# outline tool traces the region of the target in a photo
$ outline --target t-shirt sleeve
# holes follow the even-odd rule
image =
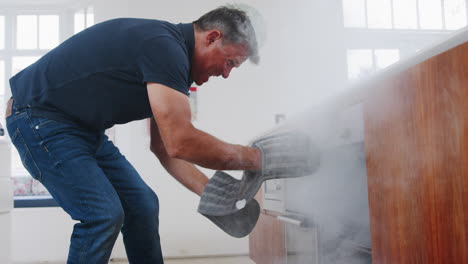
[[[175,39],[168,37],[160,37],[148,40],[145,40],[141,47],[142,47],[141,52],[137,60],[137,63],[143,77],[142,81],[146,83],[149,82],[158,83],[169,87],[188,95],[189,93],[188,81],[190,73],[189,60],[187,54],[179,42]]]

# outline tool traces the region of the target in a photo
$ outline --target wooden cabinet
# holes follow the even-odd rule
[[[430,263],[435,264],[468,263],[468,44],[463,44],[415,66],[393,77],[383,80],[381,84],[369,90],[365,102],[365,137],[373,263],[406,264]]]
[[[251,259],[257,264],[286,264],[285,230],[284,224],[277,219],[276,215],[263,210],[262,209],[259,219],[255,228],[249,236],[249,254]],[[255,198],[261,203],[262,199],[262,192],[259,192]]]
[[[468,263],[468,43],[455,47],[396,74],[380,79],[359,92],[359,103],[363,103],[365,144],[372,250],[372,263],[377,264],[449,264]],[[250,239],[251,258],[258,264],[285,263],[284,226],[273,216],[263,213]]]
[[[284,224],[276,219],[276,217],[265,213],[261,213],[257,226],[249,237],[249,242],[250,258],[257,264],[286,264],[286,256],[285,241]]]

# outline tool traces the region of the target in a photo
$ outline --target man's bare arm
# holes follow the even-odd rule
[[[187,97],[183,94],[173,89],[163,85],[154,83],[148,83],[148,92],[153,114],[158,125],[161,138],[169,157],[180,159],[211,169],[226,170],[257,170],[261,168],[261,154],[259,150],[255,148],[231,144],[222,141],[209,134],[197,129],[192,125],[191,120],[190,104]]]
[[[159,130],[156,123],[155,123],[154,119],[151,119],[151,150],[158,158],[165,169],[177,180],[183,185],[190,190],[199,195],[201,195],[208,180],[206,176],[192,164],[183,160],[172,158],[169,156],[163,143],[160,136]]]

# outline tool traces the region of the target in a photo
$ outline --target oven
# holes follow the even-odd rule
[[[277,219],[283,222],[285,232],[286,264],[327,264],[331,263],[342,264],[364,264],[371,263],[371,249],[368,198],[362,114],[362,105],[357,105],[340,113],[334,113],[333,122],[328,122],[327,138],[320,141],[327,143],[321,146],[322,151],[320,168],[312,175],[300,178],[274,180],[266,182],[263,187],[263,209],[279,213]]]

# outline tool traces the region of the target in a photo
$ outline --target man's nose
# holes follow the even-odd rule
[[[232,67],[225,67],[224,71],[223,72],[223,78],[228,78],[232,69]]]

